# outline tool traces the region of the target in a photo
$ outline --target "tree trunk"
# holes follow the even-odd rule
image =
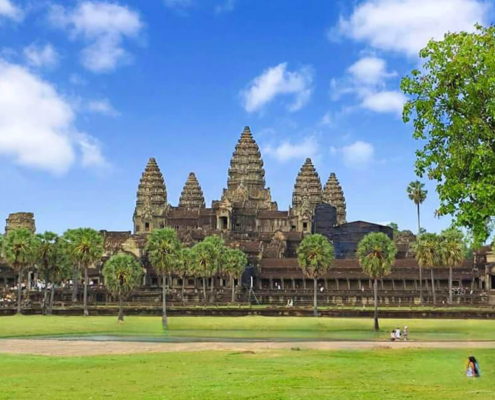
[[[417,209],[418,225],[418,237],[421,233],[420,218],[420,205],[421,204],[417,203]]]
[[[78,284],[79,286],[78,277],[79,273],[78,275],[79,267],[78,269],[74,268],[73,273],[73,280],[72,278],[73,283],[72,302],[75,303],[78,301]]]
[[[420,288],[420,304],[423,305],[423,281],[422,268],[423,267],[419,266],[419,270]]]
[[[376,279],[374,279],[374,329],[375,331],[379,331],[378,311],[378,280]]]
[[[205,305],[207,302],[206,284],[206,279],[203,275],[203,286],[204,300]]]
[[[168,324],[166,308],[166,276],[164,273],[162,276],[162,321],[163,329],[166,330],[168,329]]]
[[[119,293],[119,309],[118,320],[119,322],[123,322],[124,321],[124,317],[123,304],[122,297]]]
[[[19,271],[18,274],[18,291],[17,310],[17,314],[20,315],[22,314],[22,305],[21,307],[22,301],[22,283],[21,285],[22,279],[22,271]]]
[[[50,294],[50,300],[48,312],[49,315],[52,315],[53,306],[54,298],[55,289],[55,285],[56,284],[52,283],[52,286]]]
[[[89,316],[88,303],[88,293],[87,293],[89,277],[88,279],[88,269],[86,266],[84,269],[84,287],[83,302],[84,312],[84,316]]]
[[[182,277],[182,282],[181,297],[183,304],[185,301],[184,295],[185,291],[185,277]]]
[[[453,284],[453,271],[452,267],[449,267],[449,286],[448,284],[449,292],[449,304],[453,304],[452,288]]]
[[[234,303],[235,301],[235,291],[234,282],[235,284],[234,278],[235,277],[231,276],[231,284],[232,294],[231,303]]]
[[[314,308],[313,313],[315,317],[318,317],[317,299],[317,279],[315,278],[313,278],[314,284],[314,305],[313,303]]]
[[[47,310],[48,294],[48,289],[47,289],[49,277],[49,273],[47,272],[46,271],[45,278],[45,285],[44,290],[43,303],[42,314],[45,315],[47,314]]]
[[[430,269],[431,273],[431,277],[432,289],[433,301],[433,305],[436,306],[436,293],[435,289],[434,274],[434,269],[432,268]]]

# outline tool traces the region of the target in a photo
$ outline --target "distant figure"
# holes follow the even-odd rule
[[[403,333],[403,340],[406,341],[407,341],[408,333],[408,326],[404,326]]]
[[[290,307],[293,307],[293,300],[291,297],[290,302]]]
[[[390,334],[390,339],[391,341],[395,341],[396,339],[396,334],[395,330],[392,330]]]
[[[401,332],[400,328],[396,328],[395,333],[396,340],[400,340],[401,338]]]
[[[322,293],[324,291],[324,287],[322,286],[320,286],[320,292]]]
[[[473,377],[475,378],[480,377],[480,372],[479,365],[475,357],[471,355],[468,359],[466,370],[466,376],[469,377]]]

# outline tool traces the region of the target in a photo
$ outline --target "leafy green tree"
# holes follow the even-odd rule
[[[164,329],[168,329],[168,324],[166,306],[166,276],[172,274],[177,267],[180,258],[181,248],[181,244],[174,229],[170,228],[163,228],[165,229],[154,230],[148,237],[146,248],[148,259],[155,271],[162,276],[162,323]]]
[[[440,242],[443,249],[441,253],[443,258],[442,264],[449,268],[449,304],[453,303],[452,293],[453,267],[462,265],[464,258],[464,252],[463,233],[453,228],[442,231]]]
[[[195,272],[192,259],[191,248],[186,247],[182,247],[181,250],[179,260],[175,272],[182,280],[181,297],[184,303],[185,285],[186,277],[193,276]]]
[[[106,286],[111,293],[119,299],[119,308],[118,321],[124,321],[123,301],[138,287],[140,286],[140,281],[143,274],[143,268],[136,258],[127,254],[116,254],[109,259],[105,264],[102,271]]]
[[[384,276],[389,274],[393,265],[397,251],[396,247],[392,240],[385,234],[380,232],[375,232],[367,234],[358,245],[356,254],[364,273],[373,279],[374,295],[374,330],[379,331],[378,310],[378,280]]]
[[[18,291],[17,308],[17,314],[21,314],[22,310],[22,284],[23,274],[27,268],[33,264],[35,260],[36,244],[35,238],[33,234],[30,230],[22,228],[20,229],[12,230],[5,236],[2,242],[1,254],[3,258],[17,274],[17,287]]]
[[[37,243],[35,255],[35,261],[39,272],[44,278],[45,284],[44,289],[42,312],[46,316],[49,299],[48,298],[48,285],[51,281],[53,287],[52,275],[57,267],[56,264],[60,261],[60,257],[59,253],[61,249],[59,238],[57,234],[48,231],[41,234],[37,234],[35,237]]]
[[[57,251],[58,260],[54,264],[51,275],[52,287],[50,293],[49,305],[47,310],[47,314],[51,316],[53,309],[54,297],[56,289],[61,283],[70,279],[73,273],[73,266],[67,252],[66,253],[65,244],[62,239],[58,243],[60,251]]]
[[[427,192],[424,188],[424,184],[418,181],[412,181],[407,188],[408,197],[412,200],[417,207],[418,237],[426,232],[421,226],[420,209],[420,205],[425,201],[427,196]],[[423,267],[419,266],[420,295],[420,303],[423,304],[423,285],[422,268]]]
[[[81,266],[74,259],[71,254],[71,249],[76,239],[77,235],[77,229],[69,229],[64,232],[61,238],[61,242],[65,253],[67,263],[71,270],[72,288],[72,303],[76,303],[78,299],[79,284],[81,279]]]
[[[460,226],[464,226],[473,232],[476,243],[484,243],[490,234],[490,224],[495,215],[495,121],[494,114],[495,92],[494,87],[495,65],[495,26],[485,27],[477,25],[475,32],[447,33],[441,41],[431,40],[425,48],[420,51],[420,56],[424,61],[423,67],[412,71],[410,75],[403,78],[401,85],[403,92],[411,97],[404,107],[403,118],[406,123],[412,119],[414,126],[414,138],[425,144],[416,154],[416,174],[438,181],[436,187],[440,201],[438,215],[452,215]]]
[[[83,299],[84,315],[89,316],[88,303],[88,287],[89,281],[88,274],[88,270],[91,266],[95,265],[101,260],[104,251],[103,246],[103,238],[99,232],[91,228],[77,228],[79,229],[70,230],[64,234],[65,246],[67,253],[67,255],[73,264],[77,265],[84,272],[84,294]]]
[[[436,305],[436,293],[434,277],[434,268],[442,267],[443,265],[444,257],[442,253],[443,249],[440,239],[435,233],[427,233],[417,238],[415,249],[415,256],[420,267],[425,268],[430,268],[433,300],[433,304]]]
[[[198,275],[202,276],[203,283],[203,287],[204,301],[207,302],[206,285],[206,278],[212,274],[216,267],[217,254],[217,250],[214,245],[209,241],[204,240],[194,245],[191,251],[192,262],[194,270],[197,271]]]
[[[210,291],[213,295],[215,275],[222,273],[222,268],[225,262],[227,248],[223,239],[216,235],[205,237],[204,241],[211,244],[215,250],[213,256],[213,264],[210,269],[209,274],[211,281]]]
[[[227,248],[225,258],[224,272],[230,277],[232,294],[231,301],[233,304],[235,301],[235,280],[236,278],[240,279],[243,273],[248,262],[247,256],[242,250],[238,249],[233,249]]]
[[[304,274],[308,277],[313,279],[314,293],[314,316],[318,316],[317,301],[317,279],[328,271],[331,267],[331,265],[335,258],[335,254],[333,246],[324,235],[317,234],[311,234],[304,237],[297,249],[297,253],[298,263]]]

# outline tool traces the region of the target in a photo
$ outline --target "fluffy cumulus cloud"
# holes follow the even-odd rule
[[[487,24],[488,20],[488,14],[493,8],[492,1],[472,0],[367,0],[358,4],[348,18],[342,17],[336,29],[340,34],[358,41],[362,41],[377,49],[402,53],[408,56],[416,56],[421,48],[425,46],[430,39],[441,39],[447,31],[473,31],[475,23]]]
[[[54,26],[68,30],[72,38],[85,40],[86,44],[81,54],[81,60],[84,67],[93,72],[98,73],[110,72],[120,65],[129,62],[132,58],[123,45],[125,39],[136,38],[144,27],[139,13],[117,3],[89,1],[82,1],[73,9],[67,9],[59,5],[52,6],[49,19]]]
[[[395,71],[387,72],[387,65],[385,60],[374,56],[368,56],[360,59],[348,68],[345,76],[341,80],[332,79],[330,85],[331,89],[330,94],[333,99],[337,100],[342,96],[348,94],[356,96],[359,102],[359,107],[381,113],[394,113],[400,116],[406,98],[402,93],[396,90],[386,90],[387,80],[398,75]]]
[[[114,117],[118,117],[120,114],[112,105],[108,99],[97,99],[93,100],[89,100],[86,105],[86,109],[90,112],[101,114],[107,116]]]
[[[263,149],[263,153],[275,158],[280,162],[284,162],[293,159],[304,159],[309,157],[313,157],[317,156],[319,149],[319,145],[315,137],[308,137],[297,143],[292,143],[288,141],[283,141],[280,145],[276,146],[265,146]]]
[[[304,67],[295,71],[287,71],[287,63],[282,63],[276,66],[266,69],[263,73],[252,80],[248,85],[246,89],[241,92],[245,110],[249,112],[259,111],[278,96],[289,95],[293,97],[292,102],[287,106],[288,110],[292,112],[301,109],[308,101],[312,93],[313,73],[311,67]]]
[[[42,45],[37,43],[33,43],[25,48],[23,52],[25,57],[27,61],[31,66],[38,67],[45,67],[52,68],[58,65],[59,60],[59,56],[57,52],[53,46],[49,43]]]
[[[23,11],[10,0],[0,0],[0,18],[7,18],[15,21],[19,21],[22,20],[23,16]]]
[[[64,174],[80,156],[82,164],[86,166],[102,166],[106,164],[97,140],[86,134],[78,131],[74,124],[76,116],[72,107],[57,91],[53,86],[23,67],[0,60],[0,154],[13,160],[18,164],[28,167],[49,171],[55,174]]]
[[[375,150],[372,144],[362,141],[357,141],[352,144],[343,147],[339,150],[342,154],[344,164],[349,167],[361,169],[364,168],[374,161],[375,154]],[[337,149],[331,149],[331,152],[335,153]]]

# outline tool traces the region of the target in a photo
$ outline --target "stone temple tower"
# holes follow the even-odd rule
[[[308,232],[311,231],[311,221],[316,205],[322,202],[322,188],[320,179],[318,174],[314,167],[310,158],[307,158],[300,170],[295,182],[293,194],[291,215],[297,217],[297,227],[298,231]]]
[[[16,212],[18,213],[13,213],[9,215],[6,221],[5,233],[7,234],[12,230],[24,228],[29,230],[33,233],[35,233],[36,229],[34,217],[34,214],[30,212]]]
[[[167,194],[164,180],[157,163],[154,158],[150,158],[148,163],[141,177],[137,193],[137,199],[133,219],[135,233],[146,233],[158,228],[162,228],[166,225],[167,199]]]
[[[338,225],[346,223],[346,203],[343,190],[335,174],[336,173],[331,173],[325,186],[323,190],[323,202],[327,203],[335,207],[337,212],[337,221]]]
[[[203,192],[199,183],[194,173],[191,172],[188,177],[180,197],[179,204],[179,208],[184,208],[188,210],[197,210],[205,208],[205,202]]]
[[[265,187],[265,172],[263,166],[263,162],[259,148],[252,136],[250,128],[246,125],[235,148],[230,164],[227,189],[223,191],[222,201],[228,200],[235,208],[255,208],[261,210],[269,210],[276,209],[276,204],[271,201],[270,189]]]

